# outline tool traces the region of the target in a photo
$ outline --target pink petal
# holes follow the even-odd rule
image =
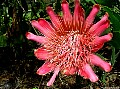
[[[111,65],[108,63],[104,61],[99,57],[97,55],[91,54],[90,55],[90,60],[92,64],[100,67],[106,71],[107,72],[111,71]]]
[[[49,15],[54,27],[57,29],[61,28],[60,27],[60,23],[61,24],[57,15],[56,15],[51,7],[47,7],[46,9],[47,9],[48,16]]]
[[[42,48],[37,48],[39,49],[34,50],[34,53],[37,58],[41,60],[45,60],[49,58],[49,54],[46,50]]]
[[[54,29],[51,25],[50,23],[45,20],[40,18],[39,20],[38,18],[38,22],[44,29],[44,30],[48,31],[49,34],[55,34],[55,30]]]
[[[96,52],[97,51],[101,48],[103,47],[104,43],[110,41],[111,40],[113,35],[111,34],[113,33],[107,33],[109,34],[99,37],[97,35],[94,41],[93,48],[92,52]]]
[[[51,78],[47,84],[47,86],[49,86],[53,85],[54,82],[56,77],[58,74],[60,70],[58,66],[57,68],[55,68],[53,76]]]
[[[102,33],[104,31],[109,27],[110,23],[110,21],[108,19],[105,23],[98,28],[96,29],[95,30],[92,34],[95,35],[100,36]]]
[[[37,74],[40,75],[44,75],[54,70],[55,66],[56,65],[49,63],[51,62],[46,62],[37,70]]]
[[[65,22],[68,21],[66,22],[71,22],[72,20],[72,16],[69,9],[69,5],[67,1],[65,0],[63,0],[62,4],[61,4],[64,17]]]
[[[99,22],[98,22],[91,27],[89,31],[92,32],[97,29],[102,25],[108,20],[108,15],[109,17],[108,13],[106,13]]]
[[[84,16],[85,18],[84,13],[84,11],[80,5],[79,4],[79,0],[75,0],[75,6],[73,18],[73,24],[75,28],[73,29],[77,29],[81,30],[82,27],[84,22]]]
[[[89,64],[85,64],[87,65],[84,65],[84,70],[86,74],[87,74],[89,79],[90,79],[91,82],[94,82],[98,81],[98,78],[92,69]]]
[[[99,11],[100,10],[100,6],[97,4],[93,6],[92,10],[86,19],[85,24],[86,28],[88,28],[92,25],[96,15]]]
[[[61,17],[55,14],[52,8],[51,7],[47,7],[47,12],[49,15],[51,20],[56,32],[57,32],[57,35],[60,35],[65,34],[64,30],[71,30],[69,29],[71,25],[70,26],[68,22],[67,25],[65,22],[64,24],[64,19]]]
[[[85,69],[79,69],[78,72],[78,74],[85,78],[86,79],[90,78],[89,77],[85,71],[83,70]]]
[[[28,32],[26,34],[27,39],[35,41],[41,43],[45,43],[46,42],[46,38],[42,36],[38,36],[33,34],[34,33]]]
[[[41,25],[41,23],[40,25],[38,21],[34,20],[32,21],[31,22],[32,26],[34,26],[36,28],[46,36],[49,37],[51,37],[52,33],[51,29],[48,28],[47,30],[45,27],[45,26],[42,26],[45,24],[46,25],[46,23],[44,23]]]

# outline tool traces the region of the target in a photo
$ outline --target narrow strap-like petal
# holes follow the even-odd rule
[[[42,48],[37,48],[39,49],[35,49],[34,52],[35,56],[40,60],[45,60],[49,58],[49,54],[46,50]]]
[[[97,76],[94,72],[89,64],[85,64],[84,66],[84,70],[85,72],[88,76],[91,82],[95,82],[98,81],[98,77]]]
[[[54,70],[55,69],[55,65],[50,63],[51,62],[46,62],[37,70],[37,74],[40,75],[44,75]]]
[[[88,79],[89,78],[88,74],[83,70],[85,69],[79,69],[78,72],[78,74],[82,76],[84,79]]]
[[[45,20],[41,18],[39,20],[38,18],[38,23],[42,26],[44,30],[48,32],[48,34],[52,35],[50,36],[55,35],[55,30],[51,25],[50,23]]]
[[[72,23],[72,16],[69,9],[69,5],[67,1],[65,0],[63,0],[63,1],[61,5],[63,13],[64,20],[64,24],[65,22],[69,22],[68,25],[71,21]]]
[[[56,77],[58,74],[60,70],[59,67],[56,67],[54,71],[54,74],[53,75],[47,84],[47,86],[49,86],[53,85],[54,82]]]
[[[97,51],[101,48],[103,47],[104,43],[110,41],[111,40],[113,35],[111,34],[113,33],[108,33],[108,34],[100,37],[96,37],[96,38],[93,43],[93,47],[92,52],[96,52]]]
[[[108,19],[105,23],[98,28],[94,30],[92,34],[95,35],[100,36],[110,25],[110,21]]]
[[[39,22],[35,20],[34,20],[32,21],[31,22],[32,26],[34,26],[36,28],[42,33],[46,36],[48,37],[52,37],[51,36],[53,32],[52,30],[51,32],[51,29],[45,27],[46,25],[50,26],[43,20],[39,20]],[[45,25],[45,26],[44,27],[44,25]]]
[[[74,29],[81,30],[82,30],[82,28],[84,21],[85,16],[84,15],[84,11],[82,7],[80,5],[79,0],[75,0],[75,5],[73,19],[73,23]]]
[[[58,17],[54,12],[52,8],[50,6],[46,8],[48,15],[49,15],[53,25],[56,29],[60,28],[60,24],[61,24]]]
[[[109,16],[107,12],[102,18],[102,19],[92,26],[89,31],[91,33],[95,30],[97,29],[102,25],[108,20],[108,16]]]
[[[85,30],[91,26],[92,25],[96,15],[99,11],[100,10],[100,6],[97,4],[93,6],[92,10],[86,19],[85,24],[85,28],[84,26]]]
[[[47,12],[49,15],[52,23],[54,27],[56,32],[60,35],[61,34],[65,34],[64,30],[67,30],[68,28],[66,27],[69,25],[65,26],[63,18],[55,14],[52,8],[50,6],[48,7],[47,8]],[[67,28],[67,29],[66,29],[66,28]]]
[[[47,42],[45,37],[41,36],[34,35],[33,33],[29,32],[27,32],[26,35],[27,39],[35,41],[40,43],[44,43],[43,44]]]
[[[89,58],[90,56],[90,60],[92,64],[100,67],[107,72],[111,71],[111,65],[108,63],[102,60],[101,58],[94,54],[90,54]]]

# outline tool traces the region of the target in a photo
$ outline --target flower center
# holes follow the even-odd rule
[[[94,37],[93,37],[88,34],[81,34],[83,35],[76,33],[78,32],[70,32],[70,33],[64,36],[62,36],[58,38],[50,40],[48,41],[51,41],[44,45],[44,46],[49,52],[49,53],[53,55],[52,58],[48,59],[51,63],[56,63],[54,64],[61,67],[61,69],[62,69],[74,67],[77,68],[79,66],[81,66],[88,62],[89,62],[88,56],[90,55],[88,54],[91,54],[92,47],[93,43],[92,43],[94,39]]]

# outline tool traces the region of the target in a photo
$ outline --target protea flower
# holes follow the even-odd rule
[[[108,13],[105,14],[101,19],[101,20],[94,24],[93,22],[97,13],[99,12],[100,8],[99,4],[94,5],[90,13],[86,19],[85,18],[85,14],[83,9],[79,4],[79,0],[75,0],[75,6],[73,16],[71,13],[69,9],[69,5],[67,1],[63,0],[61,5],[63,13],[63,16],[56,15],[51,7],[48,6],[46,10],[47,10],[47,12],[50,17],[52,24],[41,18],[36,21],[36,20],[31,21],[32,26],[38,29],[44,36],[38,36],[30,32],[27,32],[26,35],[27,39],[32,40],[33,40],[43,45],[39,48],[34,51],[35,56],[40,60],[45,60],[45,63],[37,70],[37,74],[41,75],[45,75],[48,73],[53,72],[53,75],[47,84],[47,86],[48,86],[52,85],[55,80],[55,79],[59,72],[60,72],[65,75],[70,75],[77,74],[82,76],[86,79],[88,79],[92,82],[94,82],[98,81],[98,77],[97,76],[92,69],[91,66],[93,67],[93,65],[101,67],[104,71],[108,72],[112,69],[110,63],[108,63],[102,60],[99,56],[95,55],[95,52],[102,48],[105,42],[110,41],[112,37],[112,33],[108,33],[107,35],[101,36],[102,32],[106,30],[109,26],[110,25],[110,21],[108,19]]]

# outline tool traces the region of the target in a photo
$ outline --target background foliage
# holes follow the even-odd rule
[[[38,34],[37,33],[36,29],[32,28],[31,24],[30,23],[31,20],[40,18],[44,18],[48,21],[50,21],[48,16],[46,12],[46,7],[51,5],[54,9],[56,13],[61,14],[61,0],[1,0],[0,3],[0,88],[8,87],[5,89],[13,89],[13,87],[16,89],[44,89],[48,88],[49,89],[47,86],[46,88],[46,83],[50,77],[50,75],[48,75],[44,77],[36,75],[36,72],[37,68],[43,64],[43,61],[39,61],[35,58],[33,54],[33,50],[39,46],[39,45],[34,42],[26,40],[25,33],[28,31],[30,31],[36,34]],[[96,21],[100,20],[100,19],[107,11],[109,14],[109,18],[111,23],[110,28],[107,29],[104,34],[108,32],[112,32],[113,34],[113,40],[108,43],[106,43],[104,47],[96,54],[102,57],[104,56],[106,61],[110,61],[113,67],[113,71],[109,73],[105,73],[98,68],[95,69],[100,77],[100,81],[99,82],[94,84],[89,82],[88,80],[83,80],[81,77],[77,76],[67,77],[67,78],[60,75],[59,76],[59,77],[55,83],[56,84],[50,88],[52,89],[60,89],[62,88],[71,89],[76,87],[77,89],[94,87],[92,88],[99,87],[97,88],[104,87],[109,87],[113,86],[115,87],[119,86],[120,82],[119,75],[120,70],[118,66],[120,62],[118,56],[119,56],[120,42],[120,12],[120,1],[118,0],[81,0],[81,4],[85,10],[86,14],[86,16],[88,15],[91,9],[94,4],[100,4],[101,6],[101,11],[97,14]],[[74,9],[74,4],[73,0],[68,0],[70,7],[71,11],[75,10]],[[113,85],[113,81],[115,82]]]

